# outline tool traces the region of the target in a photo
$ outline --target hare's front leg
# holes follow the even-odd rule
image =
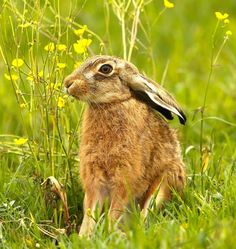
[[[94,216],[96,207],[98,204],[99,211],[101,212],[104,203],[104,199],[105,197],[103,193],[100,189],[93,188],[85,191],[84,204],[84,215],[81,227],[79,232],[79,236],[87,236],[91,235],[96,223],[95,224]]]
[[[114,187],[111,193],[111,202],[109,212],[109,220],[111,221],[109,222],[118,220],[120,217],[124,212],[125,207],[128,205],[129,199],[129,194],[127,188],[124,184],[117,184],[115,188]]]

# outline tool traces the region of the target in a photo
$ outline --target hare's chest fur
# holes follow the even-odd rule
[[[117,178],[123,178],[132,174],[137,178],[143,174],[142,165],[143,157],[142,148],[143,142],[146,138],[148,131],[145,118],[144,111],[148,112],[147,107],[139,103],[136,105],[136,100],[132,100],[114,105],[108,106],[105,105],[104,108],[93,108],[89,107],[86,111],[84,117],[82,131],[82,138],[80,148],[80,168],[82,181],[87,182],[87,177],[98,179],[105,184],[108,181],[117,181]],[[141,110],[142,115],[139,114]]]

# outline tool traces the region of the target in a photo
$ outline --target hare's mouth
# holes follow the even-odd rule
[[[69,88],[67,88],[66,91],[67,94],[77,99],[81,99],[81,98],[80,94],[72,89],[72,90]]]
[[[70,79],[65,82],[65,90],[67,93],[68,94],[74,97],[79,99],[83,99],[89,92],[89,88],[87,83],[83,80],[79,79]]]
[[[78,100],[83,101],[87,101],[88,97],[88,92],[81,88],[81,90],[78,86],[74,87],[72,86],[68,88],[66,88],[66,93],[72,97]]]

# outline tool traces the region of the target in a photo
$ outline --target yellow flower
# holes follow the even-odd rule
[[[34,77],[33,79],[33,74],[31,73],[29,73],[26,79],[30,81],[33,81]]]
[[[66,17],[66,21],[68,22],[72,22],[73,21],[70,17]]]
[[[20,106],[20,108],[24,108],[28,106],[27,105],[26,103],[21,103]]]
[[[28,138],[20,138],[18,139],[14,139],[14,143],[17,145],[24,145],[28,140]]]
[[[73,46],[76,53],[81,54],[85,52],[86,52],[87,49],[90,44],[91,44],[92,40],[90,39],[83,39],[85,38],[78,40],[77,43],[74,43]]]
[[[18,58],[19,59],[15,59],[12,61],[12,65],[17,68],[21,67],[24,63],[24,61],[22,59]]]
[[[61,97],[59,97],[57,103],[57,105],[60,109],[64,107],[65,105],[65,100]]]
[[[18,27],[22,28],[26,28],[32,25],[30,24],[32,23],[27,22],[25,23],[19,24]]]
[[[81,61],[77,61],[74,65],[74,69],[75,68],[81,67],[79,66],[83,63]]]
[[[189,224],[185,222],[186,223],[184,223],[180,226],[183,227],[185,229],[187,229],[189,226]]]
[[[29,73],[26,79],[30,81],[32,81],[36,78],[38,77],[43,78],[44,72],[43,74],[43,70],[41,70],[40,72],[39,70],[37,77],[36,74],[32,73],[34,72],[29,72]]]
[[[84,31],[84,29],[76,29],[78,30],[74,30],[74,33],[78,36],[79,36],[83,35]]]
[[[86,212],[87,216],[92,217],[92,213],[90,208],[87,208]]]
[[[223,13],[220,12],[215,12],[215,15],[217,19],[221,21],[222,20],[227,19],[229,17],[228,13],[221,14]]]
[[[52,42],[51,42],[45,46],[44,49],[45,50],[49,52],[53,52],[55,49],[55,44]]]
[[[9,75],[5,73],[4,76],[7,80],[11,80],[15,81],[19,79],[18,75],[14,74]]]
[[[58,50],[61,51],[65,51],[67,48],[68,47],[64,44],[58,44],[57,47]]]
[[[43,78],[44,74],[42,69],[41,71],[38,72],[38,77]]]
[[[64,69],[66,66],[66,64],[64,63],[57,63],[57,67],[60,69]]]
[[[232,31],[231,30],[227,30],[225,34],[227,35],[225,36],[231,36],[232,35]]]
[[[173,8],[174,7],[174,3],[169,2],[168,0],[164,0],[164,6],[167,8]]]
[[[230,20],[229,22],[229,19],[225,19],[224,22],[224,24],[229,24]]]
[[[85,25],[81,28],[76,30],[74,30],[74,33],[78,36],[82,36],[87,29],[87,25]]]

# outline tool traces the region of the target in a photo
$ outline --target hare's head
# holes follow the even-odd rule
[[[184,124],[186,120],[184,113],[183,113],[173,97],[165,90],[162,87],[151,80],[143,76],[134,65],[124,60],[110,56],[95,56],[88,59],[76,70],[65,79],[64,83],[68,93],[74,97],[89,103],[96,103],[96,104],[117,102],[127,100],[132,96],[136,97],[161,113],[168,119],[173,119],[171,112],[174,113],[179,117],[181,123]]]
[[[138,73],[138,71],[135,67],[127,66],[126,62],[117,58],[109,56],[96,56],[86,60],[81,66],[65,79],[65,85],[69,94],[81,100],[86,101],[90,103],[110,103],[128,99],[131,95],[130,89],[125,82],[121,78],[123,71],[129,74],[134,72]]]

